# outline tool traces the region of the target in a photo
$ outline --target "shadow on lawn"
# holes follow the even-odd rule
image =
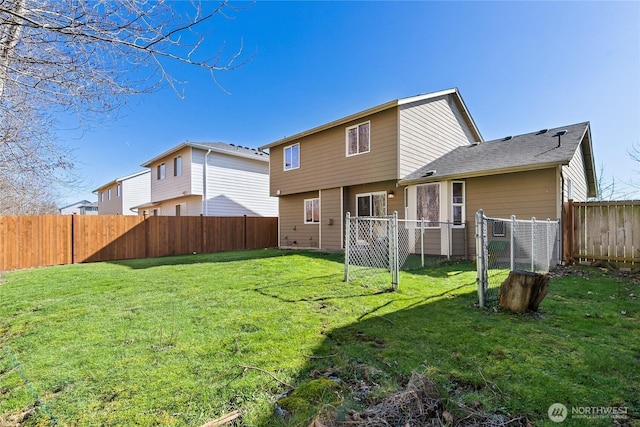
[[[235,262],[242,261],[271,258],[292,256],[296,255],[314,258],[318,258],[343,263],[345,259],[341,253],[332,253],[298,250],[284,250],[283,249],[273,249],[244,250],[238,251],[218,252],[205,254],[199,254],[168,256],[162,257],[109,261],[108,262],[112,264],[128,267],[132,269],[144,269],[162,266],[173,265],[184,265]]]

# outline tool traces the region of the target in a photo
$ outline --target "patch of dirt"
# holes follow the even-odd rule
[[[422,426],[426,427],[447,425],[464,427],[469,426],[504,426],[527,427],[531,425],[526,417],[512,417],[507,415],[486,413],[482,412],[478,403],[474,408],[462,407],[458,408],[459,414],[455,416],[445,409],[443,400],[440,396],[435,383],[426,375],[414,373],[404,389],[361,411],[326,409],[314,418],[309,427],[330,427],[363,426],[377,427],[400,426]]]
[[[31,407],[16,413],[4,414],[0,414],[0,427],[18,427],[23,425],[34,413],[35,409]]]

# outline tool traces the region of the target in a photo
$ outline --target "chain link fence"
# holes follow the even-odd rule
[[[554,269],[560,261],[560,221],[537,221],[534,217],[530,220],[519,220],[513,215],[510,219],[492,218],[484,216],[483,210],[479,210],[476,214],[476,249],[478,294],[480,306],[497,302],[500,285],[508,275],[509,271],[520,270],[541,273],[545,273]]]
[[[463,246],[453,234],[453,223],[445,222],[435,222],[397,219],[397,214],[385,217],[352,217],[347,212],[345,224],[345,281],[361,281],[369,285],[380,286],[391,284],[393,289],[397,289],[399,282],[399,272],[435,266],[449,259],[452,255],[454,246]],[[464,239],[465,233],[461,232],[457,234]]]

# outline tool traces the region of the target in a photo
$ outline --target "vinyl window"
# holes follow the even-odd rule
[[[300,167],[300,145],[301,144],[297,143],[284,148],[284,171],[289,170],[296,169]]]
[[[116,189],[116,197],[119,198],[121,197],[121,184],[117,184]]]
[[[386,192],[373,192],[375,193],[356,194],[356,212],[357,216],[385,216],[387,211],[386,200]]]
[[[165,179],[166,173],[166,167],[165,163],[163,163],[157,166],[157,180],[160,180]]]
[[[370,152],[370,122],[365,122],[363,123],[346,128],[346,155],[351,156]]]
[[[178,156],[173,159],[174,165],[174,176],[181,176],[182,174],[182,157],[180,156]]]
[[[314,198],[312,199],[304,199],[304,224],[316,224],[320,222],[320,198]]]
[[[452,184],[452,218],[454,226],[463,227],[465,224],[465,182],[455,182],[455,180]]]

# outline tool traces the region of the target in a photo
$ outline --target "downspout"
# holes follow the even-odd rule
[[[208,216],[208,210],[207,189],[207,165],[208,157],[212,150],[210,148],[205,155],[204,161],[203,176],[203,194],[204,212],[204,216]]]

